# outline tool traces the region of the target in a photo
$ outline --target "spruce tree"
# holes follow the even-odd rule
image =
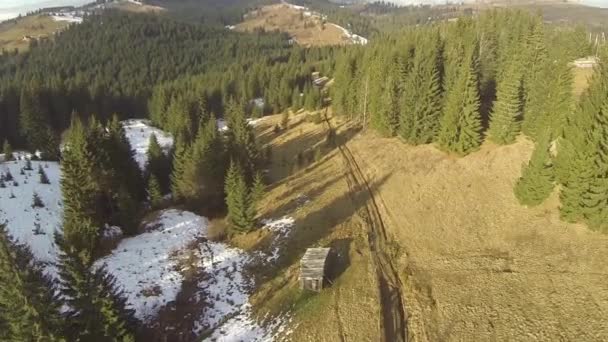
[[[153,133],[150,137],[147,153],[147,163],[146,168],[148,177],[155,176],[159,183],[162,193],[169,191],[169,176],[170,172],[169,161],[158,141],[157,136]]]
[[[231,159],[238,163],[244,173],[247,184],[251,183],[259,162],[259,152],[254,133],[252,128],[247,121],[241,106],[231,101],[228,105],[228,114],[227,149]]]
[[[265,186],[263,178],[261,173],[257,172],[254,178],[252,187],[251,188],[251,196],[252,204],[253,206],[257,206],[262,199],[264,195],[265,190]]]
[[[49,180],[47,175],[43,168],[39,164],[39,182],[42,184],[50,184],[50,180]]]
[[[553,167],[549,150],[549,139],[546,137],[537,143],[529,162],[526,166],[522,168],[522,175],[517,182],[514,189],[514,193],[521,204],[530,206],[534,206],[543,202],[552,192],[554,185],[554,174]]]
[[[56,293],[56,288],[52,280],[44,274],[42,267],[34,259],[30,251],[25,245],[19,244],[10,238],[5,227],[0,225],[0,327],[4,329],[0,333],[0,338],[5,341],[62,341],[63,321],[61,314],[61,302]]]
[[[232,161],[228,170],[225,181],[226,203],[228,210],[228,220],[232,228],[237,232],[245,232],[249,231],[253,228],[255,213],[252,209],[253,205],[250,192],[245,181],[244,173],[241,168],[236,162]]]
[[[13,150],[8,140],[5,140],[3,144],[3,146],[2,150],[5,157],[4,156],[4,161],[9,161],[13,160]]]
[[[56,243],[60,247],[59,266],[60,288],[67,305],[67,334],[69,340],[80,341],[114,341],[129,342],[134,341],[134,332],[137,324],[133,310],[127,308],[124,296],[117,288],[114,279],[102,268],[91,269],[91,262],[88,257],[84,256],[65,242],[60,235],[56,235]]]
[[[406,95],[402,97],[403,101],[401,107],[400,117],[399,134],[406,142],[413,144],[422,144],[431,142],[437,133],[441,111],[441,100],[440,57],[440,46],[438,33],[432,32],[428,37],[423,36],[417,46],[412,68],[406,81]]]
[[[188,161],[191,155],[191,149],[186,144],[180,135],[176,140],[173,158],[173,169],[171,175],[171,189],[174,199],[179,200],[185,199],[183,194],[184,188],[183,181],[186,170],[188,166]]]
[[[499,83],[497,91],[497,98],[493,105],[488,132],[488,138],[498,144],[503,145],[513,143],[520,131],[522,111],[522,89],[521,74],[515,64]]]
[[[149,178],[148,183],[147,189],[148,199],[149,200],[152,207],[155,208],[161,203],[162,199],[162,194],[161,190],[160,185],[156,176],[152,174]]]
[[[64,208],[63,223],[63,231],[67,242],[72,247],[91,256],[97,245],[99,230],[103,223],[97,211],[99,202],[100,191],[92,149],[86,129],[76,117],[72,123],[66,142],[61,165],[62,174],[61,179],[61,185]]]
[[[478,85],[478,81],[474,66],[475,56],[469,52],[469,56],[461,67],[452,86],[448,89],[444,111],[437,140],[440,146],[445,150],[456,153],[460,155],[465,155],[477,149],[481,143],[481,121],[479,109],[480,105]]]

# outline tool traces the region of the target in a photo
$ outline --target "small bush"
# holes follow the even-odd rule
[[[208,234],[207,238],[211,241],[224,241],[227,237],[228,231],[228,227],[225,221],[220,219],[216,219],[211,221],[208,228]]]
[[[34,208],[43,208],[44,206],[44,204],[39,196],[36,192],[34,192],[33,197],[33,199],[31,207]]]
[[[13,175],[11,174],[9,170],[7,170],[6,174],[4,176],[4,180],[8,182],[13,181],[14,179]]]

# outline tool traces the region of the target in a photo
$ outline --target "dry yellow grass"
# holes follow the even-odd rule
[[[313,16],[306,16],[302,11],[284,4],[277,4],[260,7],[260,9],[250,12],[246,17],[244,22],[236,25],[235,29],[241,31],[251,31],[262,28],[267,31],[272,31],[276,30],[286,32],[300,45],[308,46],[344,45],[350,42],[341,29],[330,23],[323,24],[320,18]]]
[[[262,313],[289,310],[295,323],[289,339],[295,341],[379,341],[381,332],[379,328],[381,316],[376,279],[373,268],[365,229],[357,213],[360,203],[349,195],[343,163],[336,150],[325,144],[327,128],[323,123],[317,124],[306,122],[304,113],[290,118],[290,129],[277,133],[273,133],[273,127],[280,122],[280,115],[265,120],[259,127],[262,141],[273,146],[273,163],[269,174],[272,181],[269,191],[262,204],[261,216],[274,218],[288,215],[296,218],[295,226],[284,245],[276,267],[255,270],[259,286],[252,303]],[[306,248],[313,246],[331,246],[334,252],[328,272],[333,284],[318,294],[303,293],[298,287],[298,262]],[[315,162],[309,160],[298,170],[294,170],[297,153],[309,154],[314,148],[322,148],[323,157]],[[252,240],[258,241],[259,237],[253,232]],[[265,248],[265,243],[259,242],[257,248]]]
[[[26,51],[29,47],[29,41],[23,40],[24,36],[30,36],[36,38],[41,36],[51,38],[54,33],[67,27],[69,23],[65,21],[55,21],[52,17],[45,15],[34,15],[21,18],[15,22],[6,22],[0,25],[0,50],[12,51],[17,48],[21,52]]]
[[[608,236],[593,232],[583,226],[564,223],[559,218],[557,193],[539,207],[529,208],[519,205],[511,190],[534,146],[524,138],[509,146],[484,145],[481,150],[463,158],[451,157],[429,145],[414,147],[368,132],[356,135],[346,143],[368,181],[395,249],[390,252],[404,284],[410,341],[608,341],[608,327],[605,323],[608,310]],[[345,166],[339,153],[332,149],[320,160],[293,174],[290,162],[298,152],[313,148],[324,140],[326,132],[323,126],[305,122],[299,116],[291,119],[292,129],[276,134],[271,129],[280,120],[278,116],[268,120],[261,131],[262,141],[274,145],[273,166],[270,173],[273,183],[263,205],[262,216],[267,217],[290,215],[296,217],[296,228],[276,269],[258,270],[261,285],[254,297],[254,304],[262,313],[269,311],[292,310],[294,331],[290,338],[294,341],[381,341],[379,293],[364,225],[359,216],[360,204],[370,198],[349,196]],[[335,280],[335,284],[318,295],[306,296],[297,289],[297,268],[299,258],[307,247],[331,245],[348,240],[348,266]],[[343,141],[347,140],[349,125],[334,122]],[[302,194],[311,201],[302,206],[298,202]]]
[[[397,259],[405,284],[410,333],[418,341],[575,341],[608,341],[608,327],[605,323],[608,310],[608,265],[604,262],[608,257],[608,236],[590,231],[582,226],[564,223],[559,219],[556,194],[544,204],[536,208],[529,208],[519,205],[513,194],[513,186],[532,151],[532,144],[522,139],[510,146],[498,147],[486,143],[480,151],[463,158],[452,158],[430,146],[413,147],[369,133],[351,140],[349,146],[370,182],[382,181],[375,192],[389,231],[408,256]]]

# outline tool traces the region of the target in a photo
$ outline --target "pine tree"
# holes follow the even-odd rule
[[[517,69],[517,66],[513,66],[505,76],[503,80],[499,82],[497,92],[497,98],[493,105],[488,132],[488,138],[498,144],[503,145],[513,143],[520,131],[522,110],[522,85],[520,73]]]
[[[252,127],[248,123],[240,106],[234,102],[228,103],[228,116],[227,149],[231,159],[238,163],[244,173],[245,179],[247,184],[251,184],[254,175],[258,165],[259,159],[259,152]]]
[[[448,89],[444,111],[437,140],[440,146],[444,149],[461,155],[465,155],[477,149],[481,143],[481,120],[479,110],[479,97],[478,82],[474,67],[474,56],[470,53],[468,59],[461,67],[452,87]]]
[[[190,160],[191,151],[190,147],[186,145],[181,136],[176,139],[176,142],[173,159],[173,169],[171,175],[171,189],[173,196],[176,200],[180,200],[184,199],[183,190],[183,182],[184,176],[189,158]]]
[[[4,156],[4,161],[9,161],[13,160],[13,151],[11,146],[7,139],[5,140],[3,144],[3,148],[2,150],[5,157]]]
[[[45,206],[42,200],[39,195],[35,192],[33,194],[33,198],[31,207],[34,208],[42,208]]]
[[[160,187],[160,185],[156,176],[152,174],[149,178],[148,183],[147,190],[148,198],[152,207],[155,208],[161,203],[162,199],[162,193]]]
[[[56,243],[60,247],[59,266],[60,288],[67,305],[66,322],[68,322],[67,333],[69,340],[80,341],[114,341],[129,342],[134,341],[134,333],[137,322],[134,317],[133,310],[127,309],[125,297],[117,288],[114,279],[102,268],[91,269],[91,262],[88,256],[84,256],[65,242],[60,235],[56,235]]]
[[[61,185],[64,208],[63,229],[67,243],[78,251],[91,255],[96,247],[99,234],[99,230],[103,223],[97,211],[100,194],[100,190],[94,161],[95,157],[91,151],[91,142],[85,128],[78,119],[74,119],[64,148],[61,166],[62,172]]]
[[[251,196],[246,184],[243,172],[239,165],[236,162],[232,161],[227,173],[225,182],[226,202],[228,210],[228,215],[227,217],[233,229],[237,232],[246,232],[251,230],[254,225],[254,214]]]
[[[427,37],[422,37],[416,49],[413,65],[406,81],[406,94],[403,98],[400,116],[399,135],[407,142],[413,144],[422,144],[431,142],[437,133],[441,111],[441,100],[440,57],[440,46],[438,33],[433,32]]]
[[[25,165],[24,170],[31,171],[33,170],[31,160],[28,158],[27,157]]]
[[[545,136],[537,145],[528,164],[522,168],[522,175],[516,184],[514,190],[516,196],[521,204],[532,206],[542,203],[551,193],[554,187],[554,174],[553,167],[549,151],[549,139]]]
[[[113,189],[115,193],[120,187],[125,187],[131,197],[135,200],[140,200],[144,198],[143,185],[143,181],[140,169],[135,159],[135,154],[126,136],[125,129],[115,113],[107,129],[108,134],[106,147],[108,151],[113,180]]]
[[[42,184],[50,184],[50,182],[46,173],[42,167],[43,166],[39,165],[39,171],[38,169],[39,177],[39,182]]]
[[[261,172],[257,172],[254,178],[252,187],[251,188],[251,196],[252,204],[253,206],[257,206],[262,199],[264,195],[265,190],[265,186]]]
[[[147,153],[147,163],[146,168],[148,177],[155,176],[158,180],[162,194],[169,190],[169,176],[170,172],[169,161],[158,141],[156,135],[153,133],[150,137]]]
[[[34,259],[28,248],[24,245],[17,243],[9,237],[5,227],[0,226],[0,329],[0,338],[4,341],[62,341],[63,319],[61,315],[61,302],[56,294],[56,289],[51,279],[45,275],[41,266]]]

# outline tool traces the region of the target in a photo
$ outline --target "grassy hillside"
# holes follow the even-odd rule
[[[602,341],[608,338],[602,313],[608,311],[608,290],[605,280],[608,268],[603,261],[608,257],[608,237],[579,225],[565,223],[559,219],[557,193],[538,208],[526,208],[518,203],[513,193],[513,187],[532,151],[533,144],[521,136],[514,145],[499,147],[486,142],[479,151],[463,158],[454,158],[430,145],[411,147],[393,138],[383,138],[368,130],[362,133],[351,123],[331,121],[340,143],[349,151],[349,158],[327,143],[328,127],[322,123],[307,122],[303,114],[290,119],[290,129],[274,132],[272,128],[281,121],[277,115],[264,123],[261,133],[264,142],[272,146],[273,163],[269,173],[272,182],[269,194],[263,204],[263,216],[292,215],[295,219],[295,231],[287,240],[286,254],[280,257],[279,268],[258,270],[260,287],[255,297],[255,307],[262,312],[292,309],[293,341],[379,340],[386,333],[380,289],[370,241],[376,236],[364,209],[372,203],[376,206],[390,243],[385,248],[399,274],[408,320],[408,336],[415,341],[568,340]],[[302,293],[297,285],[298,261],[306,247],[331,245],[335,252],[332,259],[338,266],[329,270],[331,284],[319,295]],[[365,189],[353,184],[353,160],[366,182]],[[314,158],[319,145],[323,156]],[[299,153],[305,162],[298,167]]]
[[[272,31],[276,30],[288,33],[296,43],[307,47],[312,46],[343,45],[352,42],[342,29],[331,23],[326,23],[325,20],[313,14],[309,11],[300,9],[284,4],[270,5],[264,6],[247,14],[244,21],[236,26],[236,30],[243,31],[252,31],[260,29],[267,31]]]
[[[51,37],[56,32],[68,26],[70,22],[64,21],[55,21],[52,17],[45,15],[32,15],[13,21],[5,22],[0,25],[0,50],[12,51],[15,49],[19,49],[19,51],[24,51],[28,49],[30,42],[27,40],[23,40],[24,36],[30,36],[34,38],[43,37]]]

